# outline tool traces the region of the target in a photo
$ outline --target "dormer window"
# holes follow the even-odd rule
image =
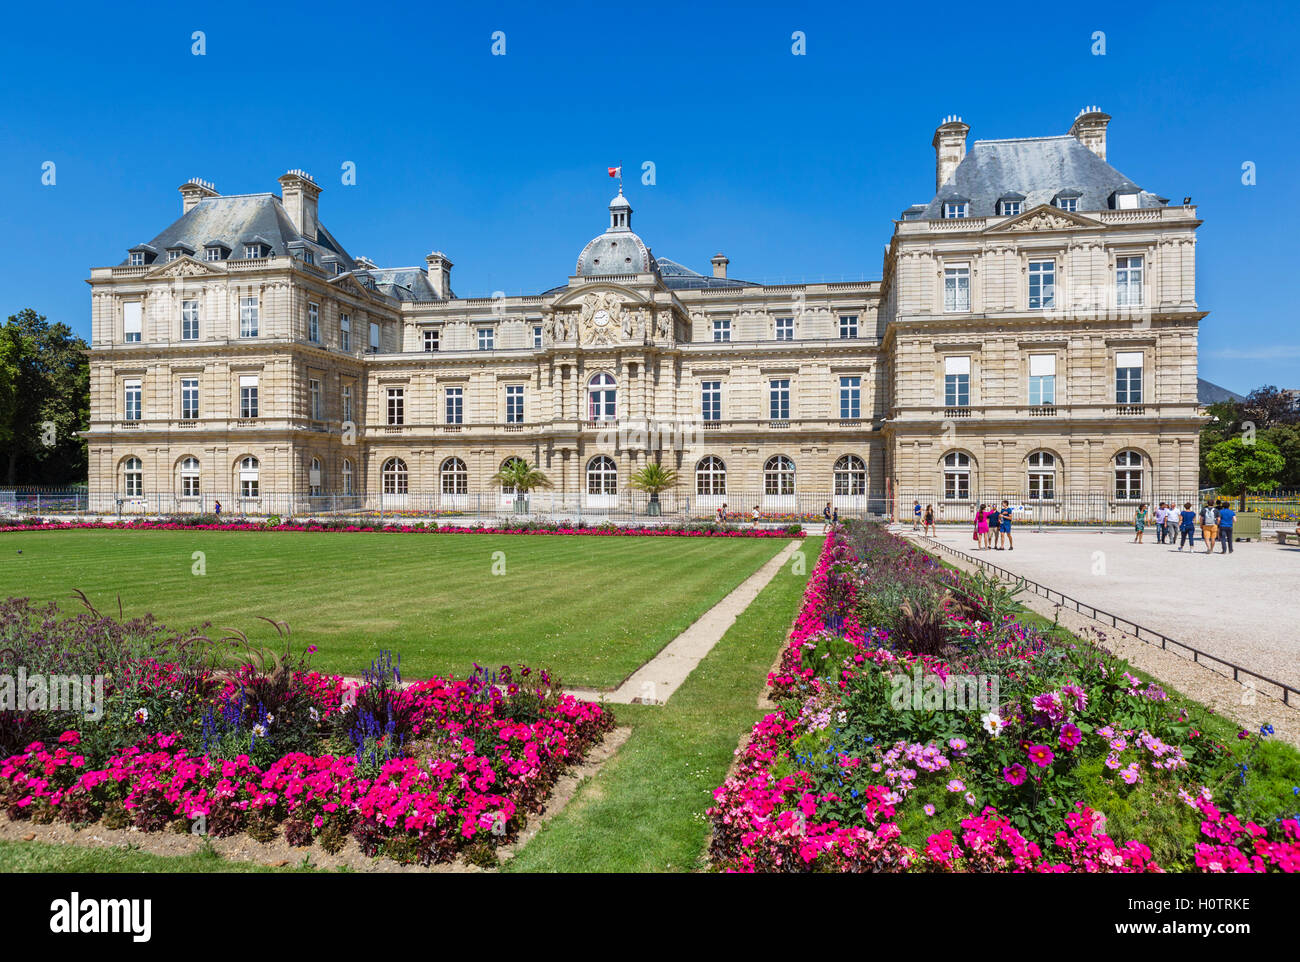
[[[129,255],[129,266],[145,266],[145,256],[143,252],[131,252]]]
[[[1079,200],[1081,196],[1080,192],[1076,190],[1066,190],[1057,194],[1054,200],[1054,204],[1060,209],[1067,212],[1077,212],[1078,208]]]
[[[1000,214],[1004,216],[1018,216],[1022,211],[1022,202],[1009,200],[1004,200],[1000,202]]]
[[[968,218],[969,204],[965,201],[953,201],[945,202],[944,207],[944,218],[949,219]]]
[[[156,258],[159,251],[147,244],[141,244],[129,249],[128,254],[129,258],[128,263],[131,266],[145,266],[151,264]]]
[[[1111,205],[1113,209],[1122,210],[1130,210],[1139,208],[1139,192],[1136,188],[1131,190],[1118,190],[1113,193],[1111,199]]]
[[[309,250],[304,250],[302,253],[303,264],[314,265],[314,253]]]
[[[227,259],[230,253],[230,248],[222,242],[218,241],[209,241],[204,248],[204,261],[217,262]]]
[[[244,259],[261,258],[267,256],[267,246],[259,243],[246,243],[244,246]]]
[[[181,252],[177,250],[169,250],[167,253],[167,259],[169,262],[177,259],[181,256]]]

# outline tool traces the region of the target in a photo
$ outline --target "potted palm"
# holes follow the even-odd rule
[[[528,513],[527,495],[530,490],[552,488],[553,484],[544,472],[531,466],[523,458],[512,458],[504,464],[492,480],[501,485],[503,489],[513,489],[515,494],[514,509],[516,513]]]
[[[649,493],[648,515],[659,517],[662,513],[659,495],[662,491],[670,489],[677,484],[678,477],[676,471],[656,463],[649,463],[630,477],[629,484],[633,487]]]

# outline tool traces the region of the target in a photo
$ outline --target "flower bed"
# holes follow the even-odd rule
[[[541,523],[499,526],[474,525],[464,526],[425,524],[359,524],[352,522],[304,522],[270,523],[239,520],[226,522],[198,523],[181,520],[97,521],[64,522],[33,519],[27,522],[0,526],[0,533],[36,530],[108,529],[113,530],[206,530],[231,531],[362,532],[445,534],[556,535],[661,537],[778,538],[804,537],[798,524],[779,529],[742,528],[711,524],[676,527],[660,526],[629,527],[607,524],[593,526]]]
[[[1175,703],[1159,686],[1139,679],[1100,646],[1022,623],[1012,593],[981,576],[963,576],[875,525],[852,525],[828,535],[779,666],[768,679],[779,709],[758,723],[732,774],[714,793],[712,858],[716,867],[732,871],[1014,871],[1019,872],[1300,871],[1300,815],[1296,815],[1300,754],[1268,740],[1272,728],[1217,740],[1211,732],[1226,726],[1197,705]]]
[[[609,711],[560,692],[558,680],[523,667],[491,673],[478,669],[467,679],[433,678],[403,687],[398,663],[383,656],[359,683],[310,671],[307,655],[249,659],[237,670],[215,671],[193,635],[169,637],[149,620],[122,625],[94,614],[58,622],[13,600],[0,607],[0,632],[10,654],[71,673],[98,655],[95,647],[103,637],[128,653],[117,661],[97,664],[105,676],[105,695],[96,720],[69,725],[67,713],[38,708],[5,713],[4,741],[37,736],[0,762],[0,805],[9,818],[45,823],[57,820],[224,836],[244,832],[262,842],[281,835],[293,846],[316,844],[337,853],[350,834],[364,853],[424,864],[463,855],[484,865],[495,862],[493,847],[514,837],[530,812],[539,811],[557,778],[584,756],[615,725]],[[176,660],[139,655],[151,646]]]

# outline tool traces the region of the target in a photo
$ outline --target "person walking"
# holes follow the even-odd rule
[[[1014,550],[1011,531],[1012,521],[1012,511],[1007,500],[1003,500],[1001,508],[998,516],[999,524],[999,529],[1001,537],[1006,543],[1006,550]]]
[[[717,518],[717,523],[724,524],[726,520],[726,514],[727,504],[724,502],[717,510],[716,514]]]
[[[1160,501],[1153,515],[1153,519],[1157,532],[1157,544],[1163,544],[1165,539],[1165,525],[1167,513],[1166,503]]]
[[[1147,518],[1147,504],[1141,503],[1136,511],[1134,521],[1135,533],[1134,544],[1143,544],[1143,535]]]
[[[222,508],[221,504],[218,499],[215,503],[215,514],[218,519],[221,513]]]
[[[832,516],[831,521],[832,525],[838,524],[838,507],[832,508]]]
[[[756,527],[759,523],[760,517],[760,510],[758,505],[755,505],[752,512],[752,519],[753,523]]]
[[[1212,552],[1217,538],[1217,511],[1213,501],[1207,500],[1201,510],[1200,515],[1202,539],[1206,546],[1206,553]]]
[[[918,500],[914,502],[913,517],[913,531],[917,530],[922,518],[922,509]]]
[[[1233,526],[1235,519],[1235,513],[1229,502],[1222,502],[1218,512],[1218,536],[1221,546],[1221,553],[1233,553]]]
[[[976,529],[977,540],[982,548],[986,550],[990,547],[990,517],[991,511],[986,511],[986,505],[980,504],[976,517],[977,522]]]
[[[1176,503],[1170,502],[1167,509],[1166,520],[1167,536],[1166,540],[1168,544],[1174,545],[1178,538],[1178,532],[1180,524],[1180,513]]]
[[[1181,552],[1184,545],[1188,545],[1191,551],[1195,551],[1195,531],[1196,515],[1192,508],[1191,502],[1185,502],[1179,517],[1181,534],[1178,549]]]
[[[822,514],[823,512],[824,524],[831,524],[832,506],[829,500],[825,505]]]
[[[935,518],[933,505],[927,505],[924,516],[923,523],[923,533],[928,532],[930,537],[935,537]]]

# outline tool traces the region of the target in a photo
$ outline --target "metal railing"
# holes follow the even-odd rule
[[[1276,688],[1280,693],[1277,697],[1287,706],[1292,706],[1292,696],[1300,696],[1300,688],[1277,680],[1172,638],[1138,623],[1084,602],[983,559],[978,558],[929,537],[921,536],[917,540],[927,545],[991,572],[1008,582],[1020,584],[1054,604],[1072,609],[1102,623],[1109,623],[1112,628],[1146,643],[1154,645],[1158,642],[1161,649],[1186,657],[1182,652],[1190,653],[1192,662],[1208,666],[1219,665],[1231,670],[1231,678],[1239,684],[1242,675],[1251,677]],[[1258,689],[1253,689],[1264,694],[1271,693]]]

